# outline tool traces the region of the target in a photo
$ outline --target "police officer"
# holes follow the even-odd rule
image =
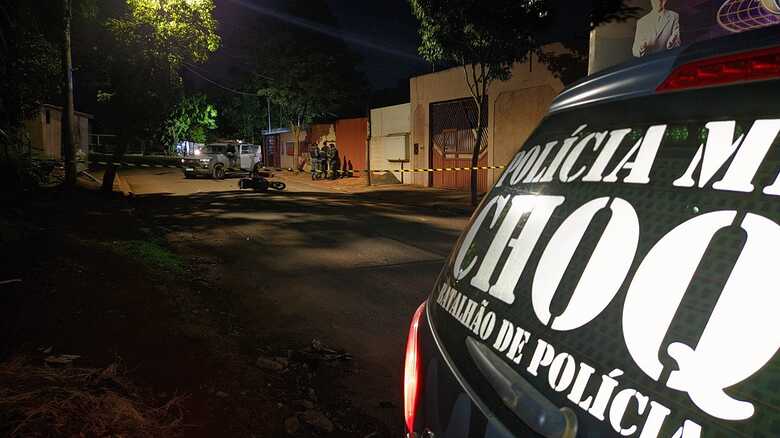
[[[318,173],[319,177],[324,179],[327,175],[328,171],[328,157],[327,159],[328,148],[327,143],[323,143],[322,147],[319,151],[319,158],[320,168]]]
[[[329,151],[329,155],[330,165],[333,169],[333,177],[336,178],[342,177],[344,176],[341,170],[339,153],[337,147],[335,143],[331,143]]]
[[[334,179],[337,177],[336,166],[334,166],[334,151],[335,153],[333,142],[328,147],[326,153],[328,165],[328,179]]]

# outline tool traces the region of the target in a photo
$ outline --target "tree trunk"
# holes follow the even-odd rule
[[[117,167],[113,163],[117,163],[121,162],[125,153],[127,148],[125,140],[120,140],[119,145],[118,143],[112,157],[112,162],[108,164],[104,172],[101,190],[106,193],[112,193],[114,181],[117,173]]]
[[[483,119],[484,111],[488,111],[483,92],[483,95],[476,99],[477,102],[476,127],[475,145],[472,154],[471,164],[470,199],[472,208],[476,208],[478,204],[478,172],[476,168],[479,163],[479,157],[483,149],[482,145],[486,128]],[[484,85],[483,89],[487,89],[487,85]]]
[[[72,16],[71,7],[71,0],[63,0],[63,10],[64,14],[63,23],[63,44],[62,49],[64,98],[65,106],[62,117],[62,137],[64,150],[65,172],[65,186],[70,187],[75,186],[77,174],[76,160],[75,121],[75,107],[73,89],[73,77],[71,43],[71,20]]]
[[[293,125],[292,130],[294,137],[295,142],[294,145],[294,156],[293,161],[295,169],[294,170],[298,171],[302,170],[299,163],[300,151],[300,136],[302,129],[301,125],[299,124],[297,125]]]
[[[479,162],[479,156],[482,150],[481,146],[484,135],[485,128],[479,120],[476,135],[476,143],[472,154],[471,165],[471,174],[470,189],[471,195],[470,199],[472,208],[476,208],[478,203],[478,172],[476,168]]]

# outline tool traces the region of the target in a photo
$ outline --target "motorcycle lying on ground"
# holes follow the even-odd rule
[[[275,176],[269,172],[258,170],[254,170],[248,178],[243,178],[239,180],[239,189],[252,189],[259,192],[266,192],[270,190],[283,191],[286,189],[286,183],[279,181],[268,181]]]

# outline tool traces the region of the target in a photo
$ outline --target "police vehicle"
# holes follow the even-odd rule
[[[239,142],[225,142],[208,144],[195,150],[193,154],[182,159],[182,168],[185,178],[192,178],[198,176],[206,176],[215,179],[224,179],[227,175],[239,173],[244,174],[262,168],[262,146]]]
[[[412,317],[404,364],[404,421],[407,437],[684,438],[713,437],[780,437],[780,268],[780,27],[769,27],[678,47],[623,64],[579,82],[563,92],[478,208],[426,300]]]

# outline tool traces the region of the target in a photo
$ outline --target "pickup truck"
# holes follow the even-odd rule
[[[185,178],[192,178],[198,176],[205,176],[217,179],[222,179],[229,174],[242,174],[253,171],[258,167],[262,167],[262,148],[257,145],[242,143],[212,143],[195,150],[193,155],[185,156],[181,162]]]

